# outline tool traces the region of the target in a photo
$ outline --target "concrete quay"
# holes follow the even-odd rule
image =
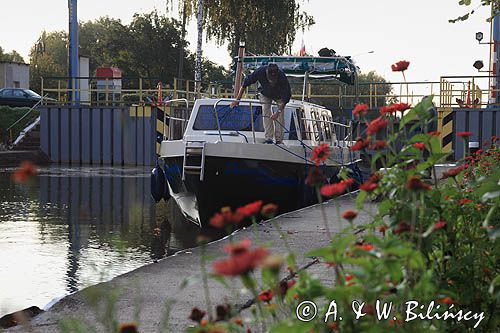
[[[193,307],[205,308],[201,280],[181,290],[180,285],[187,277],[200,276],[201,247],[182,251],[153,264],[148,265],[100,284],[68,296],[64,298],[47,311],[34,318],[28,325],[11,328],[5,332],[37,332],[44,333],[61,332],[57,321],[66,318],[75,318],[98,328],[98,333],[107,331],[97,324],[96,310],[87,302],[84,294],[115,290],[120,290],[115,306],[118,319],[121,323],[134,321],[134,310],[140,306],[139,321],[139,332],[184,332],[192,323],[188,317]],[[320,204],[282,215],[259,225],[255,234],[251,226],[232,235],[235,242],[250,237],[254,245],[258,243],[268,246],[272,253],[286,253],[286,246],[280,238],[280,230],[284,233],[291,248],[296,254],[299,267],[311,262],[311,258],[303,257],[311,249],[327,245],[328,240],[324,226]],[[242,305],[250,299],[250,295],[241,296],[241,299],[234,299],[229,290],[216,281],[208,280],[209,288],[213,306],[227,301],[231,304]],[[338,221],[335,200],[323,204],[328,220],[330,232],[338,234],[348,225],[348,221]],[[209,244],[206,248],[208,259],[207,267],[211,272],[211,263],[218,258],[226,256],[221,247],[229,242],[227,238]],[[309,267],[307,270],[326,281],[331,281],[334,275],[325,265],[317,264]],[[355,209],[355,194],[348,194],[336,200],[342,212],[349,209]],[[167,328],[162,329],[165,307],[167,299],[175,302],[172,306]],[[361,211],[355,221],[359,223],[369,223],[370,219],[367,213]],[[367,211],[376,211],[376,204],[368,203],[364,205]],[[234,279],[236,288],[241,287],[239,280]]]

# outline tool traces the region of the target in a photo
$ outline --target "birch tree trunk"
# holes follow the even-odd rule
[[[197,52],[195,70],[195,90],[198,97],[201,90],[202,66],[202,46],[203,24],[203,0],[198,0],[197,7],[197,25],[198,31],[197,48]]]

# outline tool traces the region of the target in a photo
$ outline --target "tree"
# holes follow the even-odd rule
[[[500,0],[481,0],[481,6],[492,6],[492,16],[488,18],[488,22],[489,21],[500,12]],[[470,15],[474,14],[475,10],[473,10],[470,12],[465,14],[454,19],[450,19],[449,22],[451,23],[455,23],[461,21],[466,21],[469,17]],[[472,0],[459,0],[459,5],[471,6]]]
[[[39,40],[44,46],[42,51],[35,44],[30,51],[30,88],[36,91],[41,91],[41,77],[67,77],[67,34],[63,31],[56,31],[48,33],[44,31],[40,36]],[[51,84],[51,82],[46,82],[47,84]]]
[[[90,75],[94,76],[97,67],[117,67],[122,70],[125,78],[152,78],[143,82],[143,88],[155,88],[159,80],[166,84],[171,84],[178,73],[179,61],[178,51],[179,47],[187,47],[187,41],[183,40],[180,22],[154,12],[144,14],[135,14],[131,23],[125,26],[119,19],[104,17],[91,21],[80,23],[79,35],[80,55],[90,57]],[[32,65],[30,83],[36,90],[40,91],[40,76],[45,78],[45,86],[57,86],[57,82],[46,78],[56,76],[62,78],[61,82],[64,88],[67,71],[67,34],[63,31],[49,32],[43,32],[36,45],[32,47],[30,54],[30,61]],[[228,74],[223,68],[205,60],[207,67],[203,74],[204,81],[213,75],[216,80],[225,78]],[[195,58],[188,50],[184,49],[182,61],[183,65],[183,76],[193,78]],[[125,88],[138,88],[138,79],[131,80],[125,79],[122,83]],[[41,51],[37,44],[45,45]]]
[[[0,47],[0,61],[15,62],[25,63],[23,58],[18,52],[14,50],[10,53],[4,53],[4,51],[2,47]]]
[[[283,54],[290,48],[294,41],[297,30],[306,28],[314,24],[314,19],[301,9],[302,0],[277,0],[273,1],[259,0],[242,1],[238,0],[204,0],[204,23],[207,33],[207,37],[214,40],[221,45],[225,42],[229,43],[228,50],[233,57],[237,55],[240,40],[245,41],[247,50],[255,54]],[[195,14],[197,0],[179,0],[179,7],[184,9],[189,18]],[[171,4],[173,0],[166,0]]]

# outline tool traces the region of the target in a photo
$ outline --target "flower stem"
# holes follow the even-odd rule
[[[211,309],[212,309],[209,291],[208,285],[208,281],[206,267],[206,245],[202,243],[201,248],[201,266],[202,280],[205,298],[209,320],[212,320],[212,313]]]
[[[322,197],[320,191],[319,186],[315,186],[316,193],[317,195],[317,199],[320,206],[321,214],[322,212],[322,217],[327,235],[330,240],[332,237],[328,226],[328,222],[327,218],[326,213],[323,206]]]

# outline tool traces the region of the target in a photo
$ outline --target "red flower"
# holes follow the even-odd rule
[[[275,216],[278,210],[278,206],[274,204],[270,203],[263,206],[261,211],[261,215],[268,218],[273,217]]]
[[[36,175],[38,171],[36,167],[32,162],[28,161],[24,161],[14,173],[12,177],[13,177],[14,181],[20,183],[24,183],[32,177]]]
[[[231,243],[226,245],[225,244],[223,248],[225,252],[231,255],[237,255],[249,251],[251,244],[251,240],[249,239],[245,239],[237,243]]]
[[[366,251],[370,251],[374,249],[374,246],[373,245],[368,243],[369,244],[365,244],[357,245],[356,248]]]
[[[250,217],[256,215],[260,212],[263,203],[262,199],[238,208],[235,213],[239,213],[245,217]]]
[[[322,186],[320,190],[321,195],[325,196],[326,197],[331,197],[340,195],[344,193],[346,189],[344,185],[340,183],[335,183],[337,184],[330,184]]]
[[[403,61],[405,60],[401,61],[400,61],[392,65],[391,66],[392,71],[396,72],[400,71],[404,71],[408,68],[410,63],[409,61]]]
[[[222,214],[218,213],[217,213],[210,219],[209,224],[210,225],[216,228],[222,228],[226,226],[227,225],[227,221],[224,218]]]
[[[360,186],[359,188],[364,191],[369,192],[371,192],[377,188],[378,188],[378,184],[374,183],[369,180],[361,185]]]
[[[474,202],[473,201],[469,199],[465,198],[461,199],[458,202],[458,203],[460,206],[470,203]]]
[[[316,166],[319,166],[321,162],[326,160],[330,155],[331,154],[331,150],[328,144],[323,143],[318,146],[314,147],[311,158],[312,161],[315,162]]]
[[[393,319],[389,321],[389,326],[402,326],[403,323],[402,320],[398,319],[395,320]]]
[[[379,150],[383,149],[386,145],[386,141],[382,140],[377,140],[374,144],[369,147],[370,150]]]
[[[373,183],[377,183],[382,179],[383,175],[381,173],[377,172],[376,172],[372,174],[369,179],[369,182]]]
[[[388,226],[384,224],[378,227],[379,232],[381,232],[384,236],[386,231],[387,231],[388,227]]]
[[[230,254],[229,258],[224,260],[220,260],[213,263],[213,267],[216,274],[227,276],[235,276],[248,273],[254,269],[269,255],[269,251],[260,247],[253,250],[250,249],[250,240],[245,240],[241,242],[233,245],[225,245],[224,250]]]
[[[369,135],[373,135],[375,134],[386,127],[388,123],[388,121],[387,120],[382,118],[383,117],[378,117],[368,124],[367,130],[367,134]]]
[[[351,221],[359,214],[355,211],[351,210],[346,210],[342,215],[343,218],[347,220]]]
[[[356,116],[361,112],[362,115],[366,115],[366,114],[368,110],[368,105],[366,104],[357,104],[354,109],[352,113],[352,114]]]
[[[421,177],[416,175],[410,177],[409,178],[406,184],[406,187],[411,190],[428,190],[432,189],[432,186],[428,184],[421,181]]]
[[[205,316],[206,312],[201,310],[196,307],[194,308],[193,308],[191,313],[189,317],[188,318],[196,322],[200,323],[204,316]]]
[[[441,135],[441,132],[437,131],[431,131],[433,132],[429,132],[428,135],[438,137]]]
[[[359,138],[360,139],[357,139],[355,144],[354,145],[350,147],[352,151],[358,151],[368,146],[370,141]]]
[[[339,183],[325,185],[321,187],[320,192],[323,196],[327,197],[331,197],[340,195],[344,193],[346,193],[345,192],[349,186],[354,184],[354,180],[352,178],[348,178],[350,179],[340,181]]]
[[[443,228],[446,227],[447,223],[444,221],[441,220],[439,221],[433,226],[433,230],[438,230]]]
[[[381,107],[380,110],[380,114],[383,115],[388,114],[392,114],[398,111],[396,105],[397,104],[392,104],[394,105],[385,106]]]
[[[438,302],[443,303],[450,305],[455,303],[455,301],[449,297],[445,297],[438,299]]]
[[[400,222],[393,231],[394,234],[397,235],[406,232],[411,231],[411,226],[404,222]]]
[[[410,105],[406,103],[398,103],[400,104],[395,104],[395,109],[396,107],[397,111],[403,112],[411,108],[411,105]]]
[[[350,281],[354,278],[352,275],[346,274],[345,277],[345,281],[349,282]]]
[[[270,302],[272,300],[273,296],[273,294],[271,290],[264,290],[266,291],[262,291],[258,296],[258,299],[261,301],[266,302]]]
[[[461,166],[447,170],[448,171],[443,172],[443,177],[442,175],[443,180],[445,178],[453,177],[457,175],[463,170],[465,169],[465,165],[463,165]]]
[[[223,228],[230,224],[235,224],[240,222],[246,217],[242,214],[243,213],[238,211],[233,213],[230,207],[223,207],[220,212],[216,213],[210,220],[208,224],[216,228]]]
[[[463,138],[472,136],[474,134],[471,132],[458,132],[457,135],[458,136]]]
[[[425,149],[425,143],[421,142],[418,142],[414,144],[413,143],[413,147],[418,149],[421,150]]]
[[[353,185],[355,183],[354,179],[350,178],[349,178],[345,180],[342,180],[341,183],[345,185],[347,187]]]

